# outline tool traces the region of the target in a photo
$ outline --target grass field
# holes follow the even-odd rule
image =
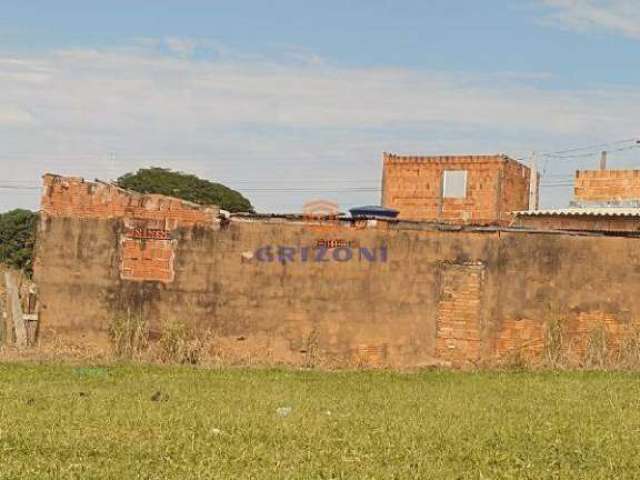
[[[128,366],[88,367],[0,364],[0,479],[75,478],[89,479],[294,478],[404,478],[640,478],[640,375],[628,373],[580,372],[550,373],[472,373],[437,371],[407,374],[383,372],[344,372],[330,373],[277,370],[211,370],[176,367]]]

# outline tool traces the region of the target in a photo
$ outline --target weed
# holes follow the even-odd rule
[[[516,371],[525,370],[531,367],[531,361],[524,353],[522,349],[516,349],[509,352],[504,358],[500,360],[499,365],[503,369]]]
[[[305,352],[305,357],[304,366],[307,368],[313,368],[317,366],[318,362],[318,357],[319,353],[318,348],[318,333],[314,326],[309,334],[306,339],[304,350]]]
[[[632,369],[636,370],[640,369],[640,325],[634,324],[630,326],[628,333],[622,336],[617,353],[616,363],[619,368],[624,369]]]
[[[561,368],[566,366],[565,334],[561,318],[557,315],[553,315],[547,323],[545,348],[544,349],[544,361],[549,368]]]
[[[177,319],[173,319],[163,323],[162,333],[159,342],[159,352],[160,360],[164,362],[173,362],[195,364],[199,363],[204,352],[206,341],[197,337],[185,323]]]
[[[148,326],[142,314],[132,314],[129,309],[126,313],[113,316],[110,328],[110,334],[114,350],[114,354],[118,357],[131,359],[136,357],[146,349],[148,345]]]
[[[603,326],[597,326],[588,334],[583,364],[584,367],[590,369],[603,369],[607,367],[609,362],[608,334]]]

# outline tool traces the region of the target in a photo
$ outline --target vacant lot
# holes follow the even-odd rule
[[[0,478],[176,478],[324,478],[639,478],[640,468],[640,375],[617,373],[488,373],[428,372],[409,374],[378,372],[348,372],[330,373],[271,370],[215,370],[129,366],[85,367],[2,364],[0,368]]]

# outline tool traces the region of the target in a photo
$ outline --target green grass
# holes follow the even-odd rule
[[[36,478],[120,479],[269,478],[356,478],[477,478],[640,478],[640,375],[629,373],[582,372],[551,373],[472,373],[437,371],[409,374],[382,372],[305,372],[281,370],[210,370],[184,367],[110,366],[99,368],[26,364],[0,364],[0,479]],[[292,407],[288,416],[278,414],[281,407]]]

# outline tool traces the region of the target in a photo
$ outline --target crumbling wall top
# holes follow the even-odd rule
[[[46,173],[43,177],[43,191],[41,201],[41,212],[48,216],[109,219],[114,218],[129,218],[171,221],[175,226],[210,225],[216,222],[219,214],[219,206],[203,206],[177,198],[156,194],[144,194],[123,189],[116,185],[99,181],[89,182],[80,177],[67,177]]]

